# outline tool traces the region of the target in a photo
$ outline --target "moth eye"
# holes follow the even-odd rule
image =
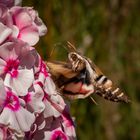
[[[73,61],[76,61],[77,60],[77,56],[75,54],[71,54],[71,57]]]

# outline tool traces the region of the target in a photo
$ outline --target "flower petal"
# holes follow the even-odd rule
[[[0,77],[0,113],[3,108],[3,105],[6,98],[6,93],[3,81]]]
[[[21,107],[21,109],[19,111],[15,112],[16,117],[16,121],[17,120],[21,130],[25,132],[30,130],[31,125],[32,125],[35,120],[35,117],[33,113],[31,113],[25,109]]]
[[[34,85],[35,92],[27,93],[30,95],[27,95],[31,97],[30,98],[29,102],[27,102],[27,105],[29,105],[33,112],[37,113],[41,113],[45,108],[45,106],[43,102],[42,102],[44,95],[44,93],[41,87],[37,84]]]
[[[13,111],[7,108],[4,108],[4,109],[0,116],[0,123],[6,125],[10,126],[8,127],[17,131],[29,131],[31,126],[33,123],[35,119],[35,116],[33,114],[29,112],[25,109],[21,107],[20,110],[16,111],[18,112],[13,112]]]
[[[19,39],[23,40],[25,42],[30,43],[28,44],[32,46],[35,45],[39,40],[39,34],[37,28],[32,25],[31,26],[27,26],[29,27],[22,29],[24,30],[21,30],[19,35]]]
[[[4,84],[9,87],[14,91],[15,91],[15,93],[19,96],[25,96],[28,92],[28,90],[32,84],[34,79],[33,70],[32,70],[22,69],[24,70],[20,70],[19,69],[18,74],[16,78],[11,76],[9,73],[7,73],[4,81]]]
[[[11,7],[15,5],[20,5],[22,0],[0,0],[0,3],[4,4],[8,7],[10,8]]]
[[[6,65],[6,62],[2,59],[0,57],[0,75],[4,73],[4,69]]]
[[[33,50],[25,50],[25,52],[21,52],[23,53],[19,56],[20,58],[20,66],[24,68],[26,67],[28,69],[32,69],[34,66],[38,58],[37,52],[34,48]]]
[[[21,5],[22,4],[22,0],[14,0],[15,4],[13,5]]]
[[[9,36],[12,32],[12,30],[6,26],[4,24],[0,23],[0,44],[9,37]]]
[[[39,36],[42,36],[46,34],[47,32],[47,28],[43,22],[38,16],[38,14],[35,19],[35,22],[37,26],[39,32]]]
[[[53,81],[49,75],[46,79],[45,84],[45,89],[44,89],[48,95],[56,95],[57,94],[56,87]]]
[[[46,131],[45,134],[45,139],[48,140],[55,140],[59,139],[64,140],[69,140],[65,133],[60,129],[61,130],[57,129],[56,130],[50,131]]]
[[[68,116],[62,115],[63,121],[62,125],[64,129],[66,135],[70,137],[76,138],[76,134],[74,125],[73,121],[70,116],[70,114],[66,115]]]
[[[21,45],[15,42],[8,42],[4,43],[4,44],[0,46],[0,58],[1,56],[4,60],[8,61],[10,59],[15,60],[18,56],[18,54],[20,50],[21,49],[17,49],[17,44],[18,46]]]
[[[18,131],[20,131],[20,128],[15,116],[14,112],[11,110],[7,108],[4,108],[4,109],[1,114],[0,117],[0,123],[4,125],[8,125],[10,127],[8,128],[14,129]]]
[[[44,115],[45,119],[46,118],[54,116],[54,117],[58,117],[62,114],[54,108],[49,101],[45,100],[44,99],[45,108],[44,113],[43,111]]]
[[[6,129],[7,128],[4,127],[0,128],[0,140],[6,140],[7,134],[6,133]]]
[[[26,9],[27,8],[18,7],[20,6],[16,6],[10,9],[10,10],[14,19],[16,26],[20,29],[24,28],[31,25],[32,23],[32,17],[31,17]]]
[[[11,37],[16,38],[17,38],[19,34],[19,28],[16,26],[14,25],[10,28],[12,29],[12,33],[10,37],[13,38]]]
[[[65,108],[65,104],[64,101],[60,95],[53,95],[50,97],[46,97],[44,100],[45,108],[44,112],[44,116],[45,118],[53,116],[55,117],[59,117]]]

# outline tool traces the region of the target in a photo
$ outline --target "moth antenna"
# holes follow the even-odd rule
[[[72,51],[77,52],[75,46],[68,41],[67,40],[67,45],[71,52]]]
[[[52,46],[54,46],[52,50],[51,51],[50,55],[49,55],[48,59],[51,58],[52,55],[57,47],[63,47],[67,52],[68,50],[68,49],[64,44],[64,43],[57,43]],[[65,43],[65,44],[66,44],[67,43]]]
[[[50,54],[48,58],[48,59],[51,58],[51,57],[54,52],[57,46],[58,47],[63,47],[67,52],[71,52],[72,51],[77,52],[75,46],[68,41],[67,42],[59,43],[54,44],[54,45],[53,49],[52,49]],[[65,45],[64,46],[64,44],[65,44]]]
[[[56,47],[52,47],[54,48],[52,49],[48,58],[52,58],[51,57],[54,52]]]
[[[90,98],[95,105],[98,105],[98,103],[93,99],[94,98],[90,96]]]

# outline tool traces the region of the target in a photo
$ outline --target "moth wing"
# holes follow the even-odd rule
[[[86,69],[82,69],[84,70],[80,71],[78,75],[70,79],[69,80],[68,82],[64,84],[64,88],[63,89],[64,95],[70,98],[71,99],[85,98],[92,94],[94,92],[94,88],[93,84],[92,84],[87,70]]]
[[[54,61],[56,62],[46,62],[46,63],[49,68],[49,72],[54,76],[57,78],[62,75],[67,78],[71,78],[75,76],[76,76],[77,73],[76,72],[72,72],[74,71],[69,67],[67,63],[58,61]]]
[[[69,98],[70,99],[74,99],[85,98],[94,92],[94,88],[90,80],[90,78],[88,72],[85,68],[83,71],[77,72],[73,71],[73,70],[70,65],[67,64],[69,63],[59,62],[55,61],[57,62],[46,62],[46,63],[49,68],[49,70],[52,75],[54,80],[58,87],[59,88],[61,89],[63,95]]]

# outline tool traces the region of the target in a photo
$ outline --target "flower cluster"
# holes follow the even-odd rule
[[[0,0],[0,140],[12,139],[16,140],[20,139],[39,140],[70,140],[75,139],[75,135],[74,124],[72,119],[69,113],[68,105],[64,102],[63,98],[59,95],[57,91],[48,69],[44,62],[33,46],[38,42],[40,36],[44,35],[46,33],[47,29],[40,18],[38,17],[38,13],[30,7],[26,7],[16,6],[20,2],[16,0]]]

